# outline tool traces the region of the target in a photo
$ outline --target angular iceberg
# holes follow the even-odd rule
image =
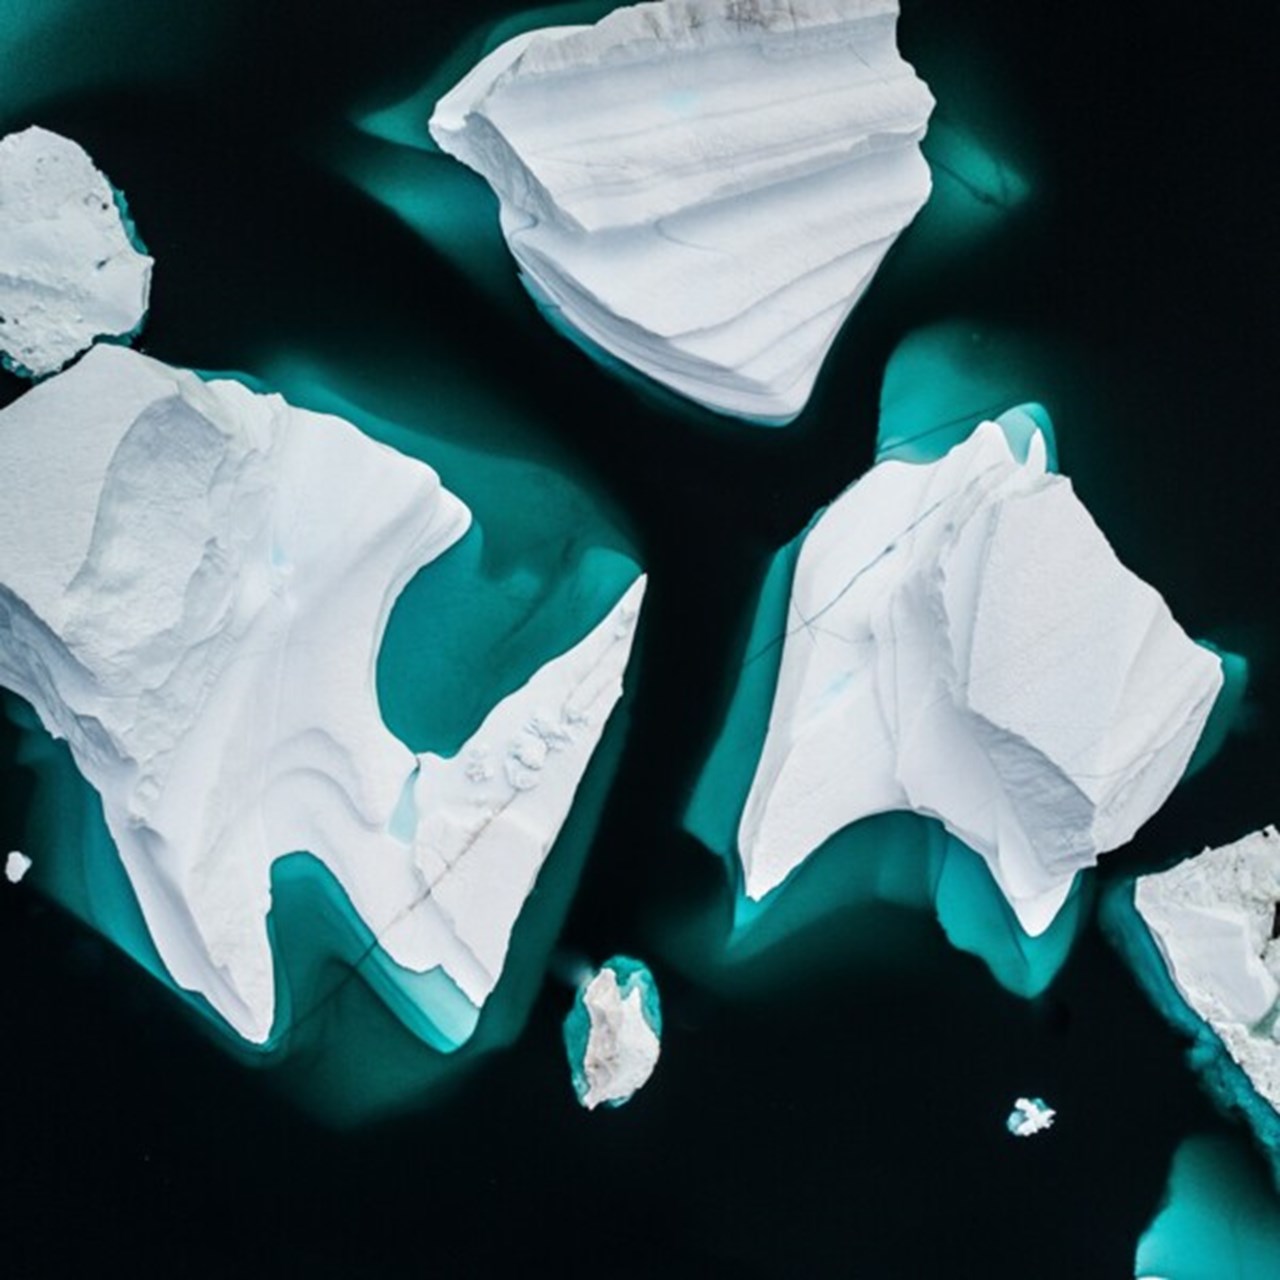
[[[564,1025],[564,1037],[575,1090],[580,1104],[589,1111],[602,1104],[616,1108],[627,1102],[651,1077],[659,1056],[662,1024],[658,990],[652,974],[643,963],[625,956],[615,956],[581,984]]]
[[[1134,906],[1150,932],[1180,996],[1196,1017],[1209,1026],[1264,1100],[1280,1111],[1280,834],[1270,826],[1223,847],[1209,849],[1162,872],[1138,877],[1134,885]]]
[[[1009,1133],[1018,1137],[1027,1137],[1046,1131],[1052,1126],[1056,1113],[1054,1109],[1048,1106],[1042,1098],[1030,1098],[1018,1097],[1006,1122],[1006,1127]]]
[[[6,857],[4,867],[5,878],[11,883],[16,884],[22,881],[32,866],[32,860],[26,855],[20,851],[10,851]]]
[[[499,701],[456,754],[414,753],[387,730],[377,702],[373,667],[392,604],[413,575],[463,536],[471,517],[430,468],[373,442],[341,419],[299,409],[230,380],[206,381],[116,346],[99,346],[69,371],[35,388],[0,415],[0,483],[9,497],[0,513],[0,682],[25,697],[100,794],[107,823],[159,958],[175,984],[199,996],[248,1043],[267,1044],[281,1029],[271,915],[273,864],[284,855],[305,850],[331,875],[380,954],[396,1012],[419,1036],[448,1046],[464,1039],[502,971],[510,936],[620,693],[644,585],[638,578],[587,635]]]
[[[666,0],[618,9],[593,26],[553,27],[524,33],[496,48],[439,101],[429,126],[437,144],[485,177],[499,195],[503,233],[530,292],[555,322],[583,344],[716,411],[768,423],[785,423],[803,410],[827,351],[891,246],[929,196],[930,174],[919,148],[934,100],[895,47],[897,0]]]
[[[1220,659],[1186,637],[1157,593],[1122,566],[1065,479],[1046,472],[1046,443],[1032,416],[1024,414],[1018,448],[1000,426],[988,422],[932,465],[883,462],[836,500],[810,527],[796,562],[773,710],[737,835],[747,897],[761,900],[834,833],[867,815],[903,808],[932,816],[981,855],[1027,934],[1046,930],[1066,900],[1076,872],[1128,840],[1164,801],[1188,763],[1223,680]]]
[[[147,310],[153,260],[138,248],[122,200],[78,143],[35,126],[0,139],[0,361],[21,374],[39,377],[56,371],[100,337],[121,337],[139,329]]]

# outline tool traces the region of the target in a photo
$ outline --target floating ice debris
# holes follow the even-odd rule
[[[1177,991],[1196,1016],[1211,1028],[1260,1096],[1280,1111],[1280,835],[1270,826],[1231,844],[1202,852],[1162,872],[1136,878],[1133,904],[1152,934]]]
[[[1006,1127],[1013,1136],[1026,1137],[1043,1132],[1052,1126],[1056,1113],[1054,1109],[1049,1107],[1042,1098],[1030,1098],[1020,1097],[1015,1100],[1014,1107],[1006,1121]]]
[[[624,1104],[650,1079],[660,1053],[661,1017],[658,991],[651,972],[640,962],[624,956],[614,956],[580,986],[572,1009],[565,1022],[564,1035],[576,1094],[582,1106],[591,1110],[602,1103],[615,1108]]]
[[[593,26],[552,27],[523,33],[496,48],[439,101],[429,127],[438,145],[484,176],[500,197],[502,230],[531,293],[573,335],[681,394],[721,412],[766,422],[786,422],[801,412],[836,333],[893,243],[928,198],[931,175],[919,149],[934,99],[895,48],[897,0],[668,0],[618,9]]]
[[[737,834],[747,897],[762,899],[832,835],[859,818],[902,807],[933,816],[983,857],[1026,933],[1041,934],[1067,898],[1075,872],[1126,841],[1162,803],[1181,776],[1223,681],[1220,659],[1187,638],[1157,593],[1122,566],[1065,479],[1047,473],[1044,437],[1025,413],[1028,429],[1016,451],[998,424],[986,423],[934,464],[883,462],[838,498],[811,526],[796,561],[785,637],[769,726]]]
[[[100,337],[129,335],[141,325],[147,309],[153,260],[134,245],[116,192],[77,143],[35,126],[0,139],[0,358],[9,367],[31,377],[54,372]]]
[[[5,876],[10,883],[17,884],[23,879],[32,866],[32,860],[26,855],[19,851],[10,851],[7,855],[4,868]]]
[[[266,1043],[277,1017],[276,975],[268,929],[273,861],[295,850],[308,851],[328,870],[403,981],[396,1009],[415,1031],[432,1013],[414,1006],[413,974],[442,973],[458,1001],[479,1008],[499,979],[514,923],[559,830],[620,691],[644,584],[639,578],[590,633],[500,701],[454,757],[413,753],[384,727],[375,695],[374,666],[391,605],[412,575],[463,536],[470,515],[430,468],[371,441],[341,419],[301,410],[228,380],[210,381],[108,344],[0,413],[0,681],[27,699],[102,796],[104,815],[159,955],[178,986],[200,994],[246,1041]]]

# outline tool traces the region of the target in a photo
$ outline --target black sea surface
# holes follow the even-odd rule
[[[514,11],[507,5],[296,0],[0,3],[0,133],[37,122],[78,139],[126,194],[158,266],[144,351],[177,364],[254,373],[281,348],[341,364],[433,412],[424,354],[505,390],[578,477],[629,523],[651,580],[631,735],[562,943],[568,954],[645,956],[663,989],[665,1053],[652,1084],[624,1111],[587,1115],[575,1105],[559,1035],[570,992],[549,980],[520,1041],[483,1061],[434,1107],[344,1135],[319,1126],[197,1033],[169,995],[127,960],[39,896],[2,886],[0,1274],[11,1275],[475,1276],[536,1274],[1065,1278],[1131,1276],[1134,1244],[1158,1204],[1174,1149],[1188,1133],[1242,1131],[1217,1118],[1183,1061],[1182,1048],[1092,923],[1051,989],[1034,1003],[1011,997],[921,914],[850,912],[810,948],[801,936],[730,984],[709,984],[670,959],[672,918],[727,894],[721,866],[678,828],[681,808],[722,713],[749,609],[767,557],[871,461],[880,373],[898,339],[922,325],[958,316],[1024,333],[1055,350],[1068,374],[1050,397],[1065,470],[1126,563],[1162,591],[1187,629],[1245,652],[1253,669],[1247,725],[1099,874],[1109,879],[1280,820],[1278,434],[1275,6],[905,0],[900,43],[941,99],[981,121],[1031,186],[1023,209],[973,250],[910,274],[904,240],[843,333],[809,411],[790,429],[773,431],[669,414],[591,364],[527,307],[505,313],[390,214],[337,177],[327,157],[348,141],[346,117],[412,92],[475,25]],[[29,781],[13,764],[14,730],[0,736],[0,847],[21,847]],[[1053,1132],[1023,1144],[1006,1136],[1003,1117],[1018,1092],[1042,1093],[1060,1112]],[[23,389],[3,374],[0,404]]]

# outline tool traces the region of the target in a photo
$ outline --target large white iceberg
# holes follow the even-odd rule
[[[1186,637],[1158,593],[1122,566],[1066,479],[1046,472],[1044,436],[1033,430],[1021,459],[996,423],[985,423],[941,459],[926,465],[885,460],[839,497],[813,524],[799,552],[768,731],[739,826],[738,843],[748,897],[761,899],[836,831],[867,815],[903,808],[932,816],[982,856],[1027,933],[1043,933],[1063,904],[1076,871],[1128,840],[1166,798],[1186,766],[1223,680],[1219,658]]]
[[[1176,988],[1191,1010],[1212,1029],[1261,1097],[1280,1111],[1280,936],[1280,836],[1272,826],[1228,845],[1205,851],[1162,872],[1136,878],[1133,903],[1151,933]]]
[[[554,27],[523,33],[494,50],[439,102],[429,125],[437,144],[485,177],[500,197],[502,230],[531,292],[581,335],[650,378],[717,411],[763,421],[787,421],[803,409],[828,349],[889,248],[929,196],[931,175],[919,149],[934,99],[895,48],[897,0],[667,0],[618,9],[593,26]]]
[[[470,514],[428,467],[370,440],[343,420],[302,410],[229,380],[207,381],[116,346],[98,346],[70,370],[36,387],[0,415],[0,681],[29,700],[50,732],[67,740],[79,769],[101,794],[105,817],[161,958],[178,986],[200,994],[249,1042],[268,1041],[277,1009],[269,927],[272,861],[295,850],[309,851],[330,870],[389,959],[410,972],[440,969],[475,1006],[481,1006],[500,976],[513,925],[559,830],[620,690],[644,585],[639,578],[592,631],[497,704],[455,757],[412,753],[382,722],[375,691],[375,661],[393,601],[415,572],[463,536]]]
[[[0,358],[20,372],[37,377],[55,372],[99,337],[120,337],[140,326],[147,310],[153,260],[133,245],[113,188],[78,143],[35,126],[0,139]]]

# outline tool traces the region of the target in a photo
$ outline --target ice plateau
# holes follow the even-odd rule
[[[1045,932],[1066,899],[1076,872],[1125,842],[1162,803],[1182,775],[1223,682],[1220,659],[1185,636],[1157,592],[1123,567],[1065,478],[1047,472],[1044,437],[1033,429],[1016,450],[1000,425],[988,422],[934,463],[881,462],[819,515],[805,536],[794,570],[780,667],[765,739],[737,831],[746,897],[761,900],[834,833],[865,816],[902,808],[929,815],[982,856],[1026,933]]]
[[[38,377],[55,372],[100,337],[122,337],[139,328],[147,311],[153,260],[134,245],[119,196],[78,143],[36,126],[0,138],[0,357],[7,366],[24,375]]]
[[[657,987],[651,972],[640,962],[625,956],[615,956],[581,984],[565,1024],[564,1035],[575,1091],[582,1106],[590,1110],[602,1104],[615,1107],[625,1104],[651,1078],[660,1054],[661,1016]]]
[[[1177,991],[1195,1015],[1211,1028],[1257,1093],[1274,1108],[1280,1110],[1280,912],[1280,836],[1272,826],[1228,845],[1207,850],[1162,872],[1137,877],[1134,887],[1134,906],[1151,933]]]
[[[593,26],[552,27],[525,32],[494,49],[438,102],[429,127],[439,146],[485,177],[500,198],[502,231],[529,290],[558,326],[666,387],[719,412],[768,423],[785,423],[802,411],[835,335],[893,243],[930,195],[930,170],[919,149],[934,99],[895,46],[898,0],[665,0],[617,9]]]
[[[207,380],[113,345],[99,345],[69,370],[34,387],[0,416],[0,682],[29,701],[50,733],[66,739],[78,768],[101,795],[104,815],[160,958],[177,985],[200,996],[247,1042],[268,1043],[278,1010],[269,921],[274,860],[304,850],[326,867],[387,957],[407,974],[440,973],[477,1009],[498,982],[515,922],[554,841],[621,689],[645,582],[639,577],[588,634],[496,703],[456,755],[415,754],[385,727],[377,701],[374,666],[392,603],[413,575],[463,536],[471,516],[429,467],[370,440],[343,419],[302,410],[229,379]]]

